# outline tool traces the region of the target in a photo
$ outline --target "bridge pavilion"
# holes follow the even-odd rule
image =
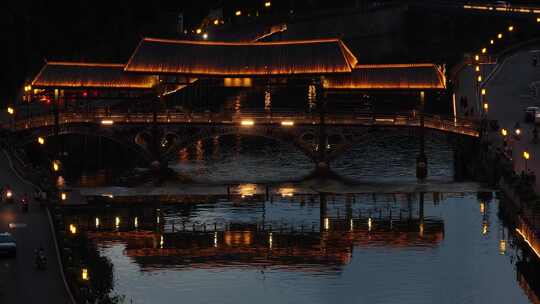
[[[54,100],[55,125],[58,125],[58,114],[61,103],[67,111],[69,105],[74,104],[75,113],[82,111],[81,104],[86,105],[86,111],[110,111],[111,107],[120,111],[133,111],[133,104],[140,105],[135,111],[153,112],[153,123],[157,124],[156,112],[161,108],[168,111],[172,108],[170,102],[182,104],[218,100],[219,92],[231,87],[237,89],[237,100],[241,95],[238,91],[264,91],[264,102],[273,90],[286,91],[287,104],[293,98],[287,91],[293,88],[302,88],[315,109],[321,113],[321,125],[324,125],[324,112],[338,110],[336,105],[340,96],[380,96],[386,97],[398,95],[400,102],[408,100],[413,109],[423,109],[424,99],[432,94],[438,94],[446,89],[446,82],[443,70],[435,64],[397,64],[361,65],[356,57],[340,39],[333,39],[269,42],[208,42],[143,38],[126,64],[47,62],[31,83],[34,92],[44,100]],[[319,141],[326,141],[326,135],[321,127]],[[127,98],[133,102],[124,103]],[[155,102],[157,97],[162,102]],[[104,110],[100,105],[106,105]]]

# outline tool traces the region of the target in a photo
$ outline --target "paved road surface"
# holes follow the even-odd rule
[[[0,303],[4,304],[15,303],[50,303],[59,304],[70,303],[60,272],[47,215],[45,211],[41,209],[37,203],[31,201],[29,213],[23,214],[17,204],[8,205],[0,202],[0,231],[10,231],[17,240],[18,252],[16,259],[0,257]],[[32,187],[22,182],[11,170],[4,151],[0,151],[0,185],[10,184],[16,196],[25,193],[32,194]],[[38,245],[43,244],[48,260],[46,271],[39,271],[34,268],[33,252]],[[21,223],[27,227],[9,229],[9,223]]]
[[[536,186],[536,191],[539,192],[540,188],[540,143],[536,144],[532,144],[532,135],[533,123],[524,123],[524,110],[527,106],[540,105],[540,100],[532,98],[529,86],[532,82],[540,80],[540,65],[535,67],[532,64],[532,58],[531,51],[540,49],[540,46],[528,48],[518,52],[506,59],[486,85],[487,94],[486,99],[489,104],[488,118],[498,120],[500,127],[513,132],[516,122],[520,123],[523,135],[519,141],[514,140],[510,137],[511,145],[513,148],[514,168],[518,173],[525,169],[525,161],[522,155],[524,150],[530,152],[531,158],[527,163],[527,169],[534,171],[537,177]],[[460,88],[457,95],[469,96],[475,94],[471,91],[474,86],[470,84],[475,80],[471,73],[472,69],[470,67],[460,74],[460,84],[464,84]],[[489,136],[501,137],[500,133],[493,133]],[[537,129],[540,131],[540,124]]]

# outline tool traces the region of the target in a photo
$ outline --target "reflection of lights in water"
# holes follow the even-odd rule
[[[279,193],[280,193],[282,197],[293,197],[294,195],[295,189],[293,188],[284,187],[279,189]]]
[[[268,87],[265,91],[264,100],[264,107],[265,111],[270,111],[271,109],[271,93]]]
[[[196,144],[196,159],[197,161],[201,161],[204,160],[204,151],[203,142],[202,140],[198,140]]]
[[[160,249],[163,249],[164,242],[164,238],[162,234],[160,237]]]
[[[502,256],[503,255],[506,253],[506,240],[502,239],[501,239],[499,243],[499,252]]]
[[[100,221],[98,217],[96,217],[95,220],[95,224],[96,228],[99,228],[100,224]]]
[[[120,223],[120,218],[119,217],[115,217],[115,226],[118,230]]]
[[[354,224],[353,219],[350,219],[350,231],[353,231],[354,229]]]
[[[241,107],[241,105],[240,96],[236,96],[234,104],[234,109],[236,113],[240,113]]]
[[[482,232],[483,235],[486,235],[488,232],[488,223],[487,221],[483,221]]]
[[[308,103],[309,109],[310,111],[314,109],[316,105],[316,97],[317,99],[316,89],[315,85],[309,85],[308,88]]]
[[[422,221],[419,226],[419,234],[422,238],[424,234],[424,224]]]
[[[156,217],[156,223],[159,224],[160,224],[160,219],[159,215],[157,216]]]
[[[82,268],[81,276],[82,280],[86,281],[89,280],[89,277],[87,268]]]
[[[239,186],[239,192],[242,198],[254,196],[256,192],[256,185],[254,184],[243,184]]]
[[[56,182],[56,186],[60,188],[63,188],[65,185],[65,178],[64,180],[63,176],[58,176]]]
[[[368,218],[368,231],[371,231],[372,229],[372,218],[370,218],[372,217]]]
[[[181,162],[188,162],[189,160],[189,154],[187,148],[182,148],[184,149],[181,149],[179,153],[179,157]]]
[[[212,156],[212,157],[214,160],[218,160],[220,157],[220,151],[219,136],[214,136],[213,139]]]
[[[135,217],[134,220],[134,227],[137,228],[138,228],[138,217]]]
[[[106,193],[101,195],[104,197],[107,197],[112,199],[113,197],[114,199],[114,195],[112,194]]]
[[[324,218],[324,228],[325,230],[329,230],[330,226],[329,218]]]
[[[485,212],[485,204],[482,200],[480,203],[480,213],[484,214]]]
[[[217,248],[218,246],[218,233],[216,232],[214,232],[214,247]]]
[[[271,231],[269,234],[269,249],[272,249],[273,245],[273,235]]]

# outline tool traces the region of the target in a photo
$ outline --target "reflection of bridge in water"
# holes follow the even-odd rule
[[[351,198],[345,201],[345,214],[330,214],[327,207],[326,196],[322,195],[318,203],[320,211],[318,224],[304,224],[270,221],[265,219],[264,212],[259,220],[242,221],[228,220],[208,223],[178,219],[159,208],[149,208],[138,210],[131,208],[120,208],[116,214],[112,211],[93,211],[71,214],[68,210],[64,218],[66,230],[85,231],[96,241],[106,241],[121,242],[126,244],[125,254],[135,259],[145,267],[171,264],[202,268],[239,263],[250,266],[278,266],[307,269],[348,264],[355,247],[369,248],[378,247],[401,248],[434,248],[444,239],[444,224],[440,218],[424,217],[424,195],[420,195],[418,209],[415,213],[410,202],[407,210],[359,210],[353,211]]]

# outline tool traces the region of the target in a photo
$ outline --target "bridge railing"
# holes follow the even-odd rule
[[[174,123],[213,124],[244,124],[248,125],[265,124],[280,124],[289,126],[296,125],[312,125],[321,123],[319,113],[280,112],[276,113],[264,112],[223,113],[193,113],[159,112],[156,116],[157,122],[161,124]],[[331,113],[325,114],[325,123],[329,125],[355,125],[378,126],[420,126],[421,122],[420,115],[415,111],[392,114]],[[59,115],[59,124],[80,123],[88,123],[108,125],[119,123],[151,123],[153,119],[153,113],[107,113],[103,112],[85,113],[72,113],[66,112]],[[424,127],[474,136],[478,136],[477,128],[478,124],[475,120],[459,118],[447,118],[436,115],[424,114]],[[13,127],[18,130],[53,126],[55,122],[53,114],[15,121]]]

